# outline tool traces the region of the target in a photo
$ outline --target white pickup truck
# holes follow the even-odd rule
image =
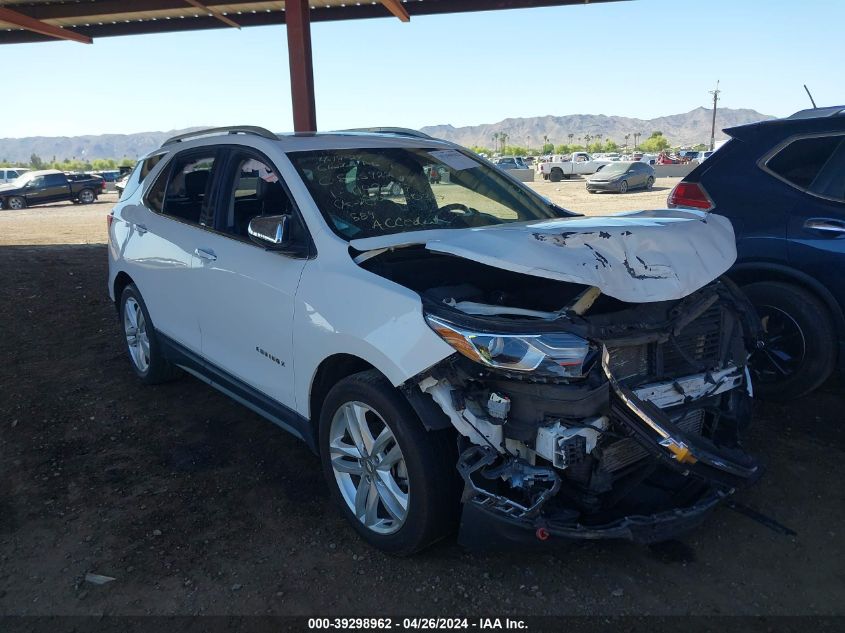
[[[587,175],[595,173],[603,166],[611,161],[593,159],[588,153],[582,152],[576,152],[570,155],[556,155],[552,156],[550,161],[541,163],[540,170],[544,180],[550,180],[554,182],[558,182],[564,178],[569,178],[573,175]]]

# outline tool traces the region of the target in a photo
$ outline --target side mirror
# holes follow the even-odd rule
[[[291,236],[291,217],[288,215],[277,215],[275,216],[257,216],[252,218],[248,226],[248,233],[251,240],[257,244],[269,250],[282,250],[290,246]]]

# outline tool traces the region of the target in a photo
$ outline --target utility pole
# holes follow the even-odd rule
[[[713,104],[712,121],[711,130],[710,147],[710,151],[714,151],[715,147],[715,124],[716,120],[717,104],[719,97],[720,92],[719,87],[719,81],[717,80],[716,90],[710,92],[713,96]]]

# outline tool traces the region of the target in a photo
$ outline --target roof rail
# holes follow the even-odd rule
[[[224,127],[220,127],[197,130],[174,136],[163,142],[162,147],[171,144],[190,139],[220,134],[250,134],[255,135],[272,140],[279,140],[277,135],[264,128],[256,126],[228,126]]]
[[[377,134],[391,134],[416,138],[429,139],[434,139],[434,137],[414,129],[398,127],[370,127],[368,128],[358,128],[341,130],[338,132],[372,133]]]

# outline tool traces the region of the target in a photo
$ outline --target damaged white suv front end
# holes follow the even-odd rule
[[[539,538],[621,538],[644,542],[663,541],[695,526],[718,501],[759,474],[759,467],[739,447],[739,432],[749,423],[751,389],[746,360],[756,341],[753,311],[731,282],[719,276],[734,262],[733,233],[727,219],[690,211],[652,211],[597,218],[576,217],[538,222],[527,226],[503,225],[460,231],[438,231],[353,241],[353,247],[379,256],[361,258],[365,267],[388,278],[417,264],[412,288],[421,293],[427,324],[458,352],[417,376],[404,387],[409,399],[423,412],[422,397],[430,397],[461,436],[458,470],[464,482],[461,540],[468,545],[515,541],[532,532]]]

